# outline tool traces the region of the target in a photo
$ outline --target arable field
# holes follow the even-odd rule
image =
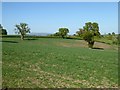
[[[40,38],[28,40],[21,41],[19,38],[3,38],[2,43],[3,47],[2,52],[2,75],[3,87],[14,88],[91,88],[89,87],[95,88],[99,88],[103,87],[106,88],[118,87],[118,55],[117,46],[114,46],[103,43],[100,43],[96,42],[95,45],[96,49],[89,49],[87,46],[86,42],[82,40],[63,39],[45,38]]]

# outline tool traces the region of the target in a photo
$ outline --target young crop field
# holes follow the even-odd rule
[[[117,46],[110,45],[104,43],[96,42],[94,46],[96,48],[92,49],[89,49],[86,42],[83,40],[62,39],[58,38],[57,39],[53,38],[40,38],[25,40],[20,40],[20,38],[3,38],[2,43],[2,83],[3,87],[12,88],[111,88],[118,87],[118,53]]]

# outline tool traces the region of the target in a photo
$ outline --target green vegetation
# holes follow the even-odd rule
[[[98,88],[102,87],[107,88],[118,87],[118,59],[117,44],[116,46],[103,43],[97,42],[94,43],[94,47],[97,49],[88,49],[87,46],[86,42],[83,40],[68,39],[54,38],[31,38],[23,40],[21,40],[18,38],[10,38],[4,37],[2,41],[3,49],[2,66],[3,70],[2,74],[3,80],[3,87],[18,88],[23,88],[21,87],[28,88],[59,88],[57,87],[66,88],[88,88],[93,87]],[[97,48],[98,46],[99,48],[98,50]]]
[[[88,42],[88,44],[89,48],[93,48],[94,42],[95,42],[94,37],[96,36],[100,36],[99,27],[98,23],[92,22],[94,23],[90,22],[86,22],[88,23],[85,23],[85,27],[84,25],[82,30],[82,28],[78,29],[80,30],[76,32],[79,36],[82,36],[84,40]]]
[[[100,38],[95,38],[95,42],[96,41],[108,44],[113,45],[118,45],[120,43],[119,40],[120,42],[119,35],[120,34],[117,34],[113,35],[109,33],[104,35],[103,36],[102,34]]]
[[[7,33],[6,28],[5,30],[1,24],[0,25],[0,35],[7,35]]]
[[[57,32],[52,36],[62,36],[60,37],[65,38],[69,32],[69,29],[67,28],[59,28],[59,32]]]
[[[120,36],[114,33],[114,32],[103,35],[100,35],[99,28],[98,24],[96,23],[87,22],[83,28],[81,28],[73,35],[68,35],[70,29],[66,28],[59,28],[59,31],[54,34],[47,36],[30,36],[25,34],[30,33],[30,29],[26,23],[20,23],[20,25],[16,25],[15,28],[16,32],[21,35],[7,35],[7,30],[6,32],[0,24],[1,35],[2,39],[0,43],[2,42],[2,71],[3,69],[2,76],[2,82],[3,88],[59,88],[57,87],[65,88],[109,88],[118,87],[118,46],[117,46],[120,42],[118,41],[119,37]],[[90,47],[88,48],[87,49],[87,44]],[[18,38],[21,37],[21,40]],[[86,43],[87,40],[88,44]]]
[[[16,29],[15,27],[16,34],[17,33],[21,35],[21,40],[24,40],[24,38],[26,34],[26,33],[30,33],[30,27],[29,29],[28,24],[24,23],[20,23],[20,25],[15,25]]]

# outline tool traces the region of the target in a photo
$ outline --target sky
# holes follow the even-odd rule
[[[116,2],[2,2],[2,23],[3,27],[7,29],[8,34],[15,34],[14,29],[16,24],[22,23],[23,22],[27,23],[30,28],[31,28],[31,32],[38,33],[53,33],[57,32],[59,28],[64,27],[68,28],[70,32],[69,34],[73,34],[85,25],[86,22],[97,22],[99,25],[101,35],[102,34],[109,33],[113,32],[118,33],[118,3]]]
[[[119,0],[0,0],[3,2],[119,2]]]

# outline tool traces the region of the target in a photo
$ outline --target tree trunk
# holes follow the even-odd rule
[[[21,40],[24,40],[24,35],[21,35]]]
[[[93,48],[94,42],[95,41],[90,41],[89,43],[88,41],[88,46],[89,48]]]
[[[62,35],[63,40],[64,39],[64,35]]]

